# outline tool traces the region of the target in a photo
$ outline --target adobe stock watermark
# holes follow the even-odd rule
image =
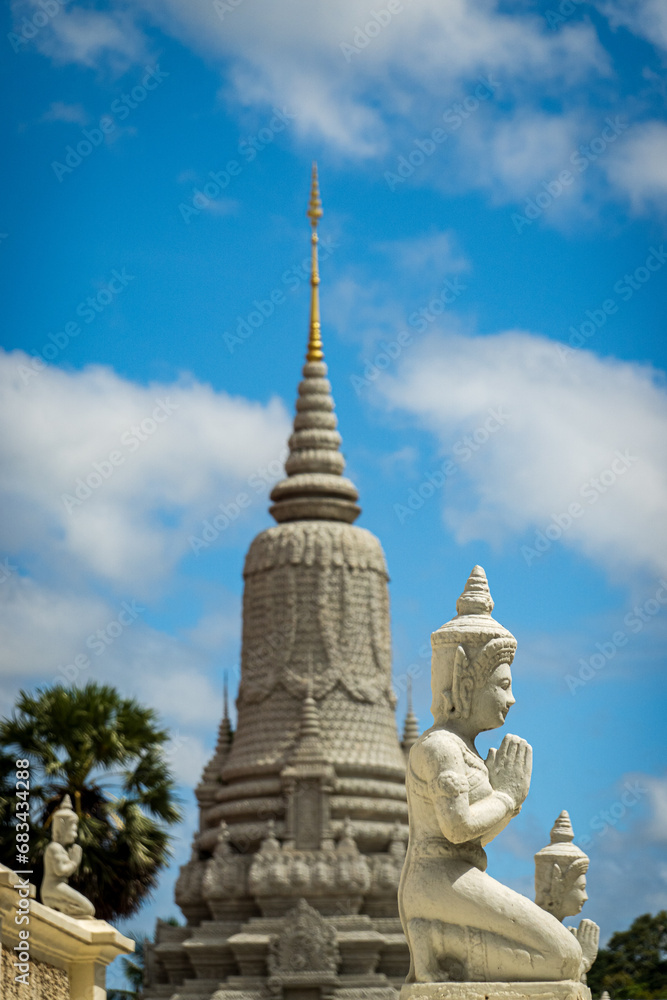
[[[392,363],[398,359],[405,349],[414,343],[413,335],[408,331],[401,331],[396,338],[389,341],[383,340],[379,341],[379,349],[372,359],[366,360],[361,375],[352,374],[349,379],[358,396],[378,378]],[[445,312],[446,306],[452,305],[467,288],[457,277],[445,281],[439,292],[424,306],[410,314],[407,322],[419,333],[424,332],[429,325]]]
[[[50,163],[58,182],[62,183],[64,177],[72,173],[88,156],[105,142],[105,138],[115,132],[117,128],[116,118],[122,123],[148,96],[154,90],[171,74],[161,70],[157,64],[153,67],[145,67],[145,72],[141,82],[133,87],[129,94],[125,92],[111,103],[110,112],[102,116],[96,128],[82,128],[81,133],[82,137],[75,146],[71,145],[66,146],[63,162],[55,160]]]
[[[452,454],[456,456],[456,460],[449,457],[439,466],[427,474],[418,487],[410,489],[406,495],[404,503],[393,503],[393,511],[402,525],[418,511],[443,487],[448,478],[457,473],[459,466],[469,461],[509,420],[510,414],[502,404],[489,410],[486,419],[470,433],[465,435],[456,442],[452,448]]]
[[[362,25],[355,25],[351,42],[340,41],[339,46],[348,65],[354,56],[364,51],[372,41],[386,27],[391,23],[395,15],[404,12],[403,0],[390,0],[385,7],[371,10],[369,20]]]
[[[401,694],[406,693],[414,680],[420,677],[424,672],[428,662],[429,670],[430,668],[431,648],[430,643],[423,643],[418,650],[418,655],[421,661],[411,663],[403,670],[393,678],[393,688]]]
[[[247,479],[248,490],[240,490],[231,501],[217,505],[219,512],[201,522],[200,535],[191,535],[188,540],[193,553],[198,556],[203,549],[208,549],[230,525],[236,522],[244,510],[247,510],[258,496],[266,497],[270,488],[284,473],[284,464],[289,452],[286,446],[278,458],[272,460],[265,466],[254,471]]]
[[[276,309],[287,301],[283,287],[295,292],[302,282],[310,281],[311,257],[304,257],[301,261],[292,265],[283,272],[280,283],[262,298],[253,300],[251,310],[245,315],[239,314],[236,318],[236,326],[234,332],[226,331],[222,334],[222,338],[230,354],[249,339],[274,313]],[[327,260],[340,245],[327,236],[319,241],[319,259],[321,263]]]
[[[125,631],[133,625],[146,610],[134,600],[122,602],[116,616],[103,627],[90,633],[85,640],[85,647],[98,657],[104,654]],[[58,672],[54,678],[54,683],[73,684],[83,672],[91,667],[92,661],[90,656],[86,653],[81,652],[74,657],[71,662],[58,666]]]
[[[79,507],[114,474],[117,468],[124,464],[128,455],[134,453],[155,434],[159,427],[165,423],[174,412],[180,408],[180,404],[173,402],[168,396],[163,399],[155,399],[156,405],[150,414],[131,426],[121,434],[118,448],[111,451],[106,458],[93,462],[92,470],[83,476],[77,478],[73,493],[62,493],[61,499],[68,514],[72,517],[74,509]]]
[[[391,191],[411,177],[419,167],[441,147],[453,133],[457,131],[481,105],[493,98],[500,83],[487,76],[479,78],[479,82],[472,93],[467,95],[461,102],[455,102],[442,113],[442,120],[448,128],[436,127],[424,137],[413,139],[412,144],[416,148],[398,157],[395,171],[385,171],[384,178]]]
[[[213,0],[212,6],[220,20],[223,20],[227,14],[231,13],[241,5],[245,0]]]
[[[571,357],[575,350],[580,348],[598,332],[606,323],[608,318],[618,311],[619,303],[616,299],[609,297],[602,302],[599,307],[585,311],[585,319],[578,325],[570,325],[567,345],[561,343],[556,346],[561,361],[565,362]],[[631,272],[627,272],[613,284],[613,290],[623,304],[627,302],[642,289],[655,273],[661,270],[667,260],[663,243],[658,247],[650,247],[645,261]]]
[[[217,171],[209,171],[206,183],[200,188],[194,187],[189,202],[179,202],[178,209],[184,222],[189,225],[193,217],[197,217],[217,200],[230,185],[232,180],[242,173],[244,164],[236,159],[230,159],[222,169]],[[273,116],[268,123],[255,134],[239,139],[238,152],[243,158],[246,164],[253,162],[259,153],[274,141],[277,135],[283,131],[297,116],[286,109],[273,107]]]
[[[7,34],[8,41],[15,53],[19,53],[22,46],[28,45],[40,32],[71,0],[38,0],[35,11],[30,18],[24,16],[18,27],[18,33],[12,31]]]
[[[16,369],[24,386],[27,385],[30,379],[48,367],[47,363],[55,360],[61,352],[67,348],[70,342],[82,332],[82,325],[75,320],[70,320],[63,325],[61,329],[47,334],[48,341],[43,344],[40,350],[32,349],[29,366],[19,364]],[[119,269],[114,268],[102,287],[95,293],[80,301],[75,310],[75,314],[86,325],[90,325],[120,295],[131,281],[135,280],[135,276],[127,273],[126,267]]]
[[[591,0],[562,0],[556,8],[546,10],[543,15],[550,29],[555,30],[562,26],[582,6],[588,4]]]
[[[584,516],[587,508],[575,500],[567,506],[567,510],[561,513],[551,515],[552,520],[545,528],[537,531],[532,546],[522,545],[520,551],[526,565],[530,567],[536,559],[541,558],[572,526],[574,522]],[[595,505],[639,459],[626,449],[625,453],[617,450],[609,466],[585,482],[579,490],[579,495],[586,500],[589,507]]]
[[[589,827],[595,834],[585,834],[577,836],[577,844],[584,850],[590,847],[594,842],[596,838],[604,836],[609,830],[615,828],[622,819],[626,817],[629,811],[634,808],[649,791],[637,780],[624,782],[622,792],[617,801],[607,808],[596,813],[589,822]]]
[[[623,622],[630,634],[623,630],[615,630],[610,637],[602,642],[595,642],[595,652],[588,657],[579,659],[579,669],[576,675],[566,673],[565,681],[571,694],[574,695],[600,672],[615,656],[618,650],[626,646],[630,638],[643,630],[646,624],[652,621],[667,605],[667,580],[660,579],[655,594],[640,605],[636,605],[625,615]]]
[[[18,571],[18,567],[11,563],[9,558],[7,555],[0,563],[0,585],[6,582]]]
[[[604,126],[598,134],[586,144],[582,144],[570,154],[568,163],[575,169],[566,168],[560,171],[556,177],[542,182],[540,190],[526,200],[523,212],[511,214],[511,220],[517,233],[521,233],[526,226],[531,226],[574,182],[577,177],[581,175],[605,153],[611,144],[630,127],[630,123],[622,120],[618,115],[613,118],[606,117]]]

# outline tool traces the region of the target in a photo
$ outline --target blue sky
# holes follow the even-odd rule
[[[237,687],[243,556],[252,537],[266,526],[268,484],[279,478],[307,332],[309,228],[305,216],[311,160],[318,159],[325,214],[321,223],[323,335],[349,473],[361,492],[362,524],[381,538],[389,564],[399,724],[405,715],[405,676],[413,674],[416,711],[423,729],[430,725],[428,634],[449,618],[472,565],[486,567],[498,617],[519,639],[510,727],[536,747],[533,785],[522,814],[491,849],[492,873],[532,894],[533,857],[563,807],[591,856],[587,914],[608,934],[667,904],[664,639],[667,614],[665,337],[667,166],[665,79],[667,17],[661,0],[603,0],[576,3],[406,0],[368,7],[356,0],[329,5],[163,0],[65,4],[16,1],[3,10],[4,203],[0,227],[7,310],[3,348],[2,713],[9,711],[19,688],[55,681],[107,680],[155,707],[175,735],[170,753],[187,813],[159,891],[132,926],[148,930],[156,917],[176,914],[171,891],[196,821],[192,788],[214,744],[224,670]],[[206,541],[205,526],[222,508],[230,522]]]

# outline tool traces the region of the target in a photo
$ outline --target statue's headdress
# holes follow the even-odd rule
[[[70,796],[66,793],[57,809],[52,813],[52,821],[69,818],[77,815],[73,808]]]
[[[55,836],[61,825],[65,821],[73,817],[78,819],[77,815],[73,808],[70,796],[66,794],[57,808],[51,815],[51,820],[53,836]]]
[[[580,848],[573,843],[574,834],[568,812],[563,810],[556,820],[551,832],[550,843],[535,854],[535,876],[536,902],[543,908],[551,911],[559,906],[561,896],[568,884],[573,882],[581,875],[585,874],[589,866],[589,858]]]
[[[511,663],[517,646],[516,640],[511,633],[491,617],[494,604],[484,569],[477,564],[473,569],[456,604],[457,615],[431,634],[432,654],[432,670],[433,714],[436,720],[441,710],[443,693],[453,716],[466,715],[465,708],[475,684],[502,662]]]

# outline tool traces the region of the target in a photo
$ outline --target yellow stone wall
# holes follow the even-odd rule
[[[2,945],[2,960],[0,968],[0,995],[3,1000],[70,1000],[70,991],[67,973],[63,970],[39,961],[30,961],[29,985],[14,982],[17,971],[14,966],[14,957],[12,951]]]

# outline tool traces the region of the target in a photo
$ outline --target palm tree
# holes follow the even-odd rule
[[[129,984],[129,988],[112,988],[107,991],[107,1000],[135,1000],[140,996],[144,978],[145,938],[133,935],[129,935],[135,942],[135,950],[131,958],[123,957],[122,962],[123,972]]]
[[[15,800],[15,760],[27,758],[30,762],[31,835],[29,856],[34,873],[30,881],[41,883],[41,857],[50,837],[50,817],[67,792],[79,817],[79,841],[83,849],[83,861],[69,883],[93,902],[98,918],[111,920],[132,915],[155,886],[158,875],[171,856],[167,826],[180,820],[172,777],[163,750],[169,732],[159,728],[156,713],[131,699],[122,697],[113,687],[89,682],[83,687],[38,688],[34,695],[21,691],[12,717],[0,722],[0,859],[11,868],[17,868],[15,837],[10,811]]]

